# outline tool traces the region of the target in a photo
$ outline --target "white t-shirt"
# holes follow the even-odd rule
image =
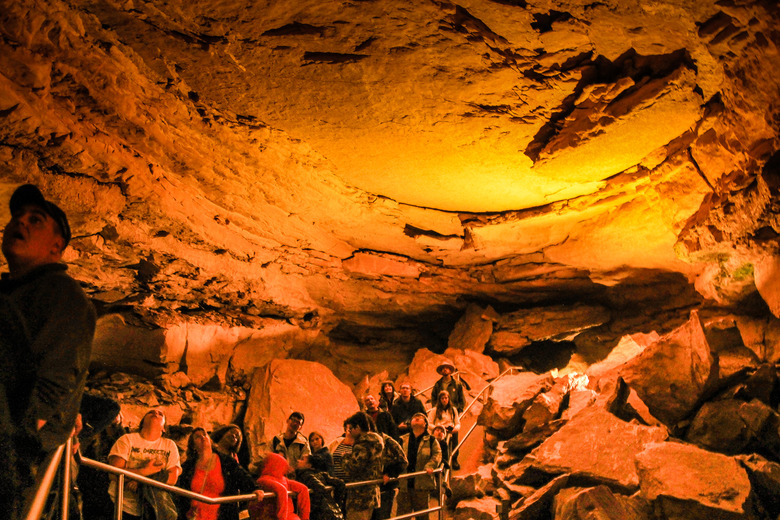
[[[124,435],[117,440],[109,453],[109,457],[114,456],[120,457],[126,461],[126,469],[131,470],[137,469],[152,463],[163,463],[166,470],[177,467],[181,469],[178,449],[175,443],[170,439],[162,437],[154,441],[146,441],[138,432]],[[125,488],[124,497],[123,511],[131,515],[140,516],[141,512],[138,493]],[[116,486],[113,482],[109,487],[109,495],[115,502]]]

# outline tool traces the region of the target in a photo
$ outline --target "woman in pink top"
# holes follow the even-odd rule
[[[212,441],[203,428],[195,428],[191,434],[188,443],[185,462],[182,466],[182,474],[177,484],[178,486],[209,497],[230,496],[255,492],[259,501],[264,495],[257,487],[251,476],[232,458],[213,449]],[[179,520],[238,520],[240,507],[238,503],[210,504],[178,496]]]

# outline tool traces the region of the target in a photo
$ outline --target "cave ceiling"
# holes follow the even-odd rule
[[[778,276],[757,273],[777,264],[780,97],[778,10],[775,1],[613,0],[316,1],[3,0],[0,17],[0,189],[4,201],[20,182],[35,182],[69,213],[75,233],[65,259],[104,312],[124,310],[158,324],[184,317],[261,327],[266,319],[283,319],[302,327],[327,326],[354,340],[361,330],[454,319],[469,300],[507,308],[596,299],[618,305],[681,293],[717,305],[738,305],[754,293],[770,294]],[[656,293],[639,288],[663,285]]]

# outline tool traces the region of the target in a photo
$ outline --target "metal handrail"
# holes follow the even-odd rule
[[[125,477],[179,495],[210,504],[218,504],[257,500],[257,494],[236,495],[221,497],[210,497],[151,479],[128,470],[120,468],[85,457],[81,457],[81,464],[118,476],[117,504],[123,502],[123,485]],[[70,458],[72,449],[72,439],[69,439],[54,451],[48,464],[24,520],[39,520],[53,481],[64,453]],[[394,517],[388,520],[401,520],[437,511],[441,512],[439,520],[443,519],[443,492],[442,487],[445,480],[449,484],[452,473],[439,466],[431,474],[442,473],[444,477],[439,479],[439,506]],[[67,459],[63,474],[63,488],[61,506],[61,519],[67,520],[68,512],[70,467]],[[523,370],[518,366],[511,366],[491,381],[479,392],[458,417],[462,418],[480,398],[484,392],[490,388],[500,379],[516,370]],[[450,454],[447,462],[451,467],[452,459],[472,433],[476,427],[476,422],[462,438]],[[350,488],[384,483],[383,479],[347,483],[345,487]],[[400,475],[390,481],[396,481],[429,474],[426,470]],[[276,493],[261,492],[263,497],[275,497]],[[413,395],[417,396],[433,388],[434,385]],[[121,518],[121,508],[117,508],[117,518]],[[460,374],[457,370],[453,375]]]
[[[82,456],[82,465],[117,475],[121,480],[125,477],[183,496],[210,504],[220,504],[245,501],[253,501],[257,499],[257,494],[238,495],[219,497],[210,497],[175,486],[165,484],[125,469],[120,468],[91,459]],[[430,509],[396,517],[388,520],[401,520],[417,515],[443,510],[440,499],[440,506]],[[371,480],[347,483],[344,487],[351,488],[374,484],[383,484],[383,479]],[[390,481],[401,480],[429,474],[427,471],[419,471],[400,475]],[[270,497],[277,497],[276,493],[263,492],[263,498]],[[436,468],[430,474],[443,473],[443,468]],[[443,479],[439,479],[439,496],[441,496],[441,487]],[[122,497],[118,493],[116,503],[122,503]],[[121,518],[121,508],[117,508],[117,518]],[[124,481],[119,481],[118,485],[122,486]],[[288,494],[294,494],[291,490]]]
[[[485,386],[464,409],[464,410],[458,417],[460,421],[471,408],[480,398],[485,391],[493,387],[495,383],[505,376],[510,374],[514,371],[519,371],[524,369],[520,366],[511,366],[489,382]],[[477,426],[476,421],[465,435],[459,440],[458,444],[449,455],[448,460],[448,464],[451,468],[453,458]],[[451,472],[447,474],[447,483],[449,484]]]
[[[66,450],[70,453],[71,440],[69,438],[67,442],[59,446],[48,458],[49,461],[44,471],[37,488],[24,517],[27,520],[36,520],[40,519],[55,477],[61,461]]]
[[[224,497],[210,497],[172,485],[166,484],[138,474],[128,470],[83,457],[81,463],[85,466],[100,470],[112,474],[125,476],[142,483],[180,495],[210,504],[218,504],[256,500],[258,495],[254,494],[236,495]],[[277,493],[269,493],[263,492],[263,497],[275,497]]]

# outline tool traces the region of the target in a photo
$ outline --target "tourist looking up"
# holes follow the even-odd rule
[[[411,385],[408,381],[401,384],[400,389],[400,397],[394,402],[391,414],[399,431],[399,434],[408,433],[410,429],[409,423],[412,416],[416,413],[425,413],[425,408],[421,400],[413,395]]]
[[[386,434],[395,439],[399,438],[398,429],[392,416],[389,412],[380,409],[379,402],[374,395],[370,394],[364,395],[364,406],[366,414],[371,418],[376,426],[378,433]]]
[[[109,464],[171,485],[176,482],[181,471],[178,448],[172,440],[162,437],[166,421],[164,411],[153,408],[142,417],[138,431],[121,436],[113,446],[109,454]],[[122,505],[125,520],[141,519],[146,507],[155,507],[149,502],[141,499],[140,486],[137,481],[125,477],[124,501]],[[173,501],[167,492],[161,491],[157,494],[160,505],[173,507]],[[109,494],[116,505],[116,485],[114,480],[109,489]],[[169,517],[160,510],[155,510],[155,516],[158,520]],[[174,507],[174,519],[176,516]]]
[[[380,386],[380,391],[379,404],[380,408],[389,412],[392,412],[392,408],[395,401],[399,398],[399,394],[397,393],[393,382],[388,380],[389,381],[383,381]]]
[[[297,462],[302,456],[311,452],[308,440],[300,431],[304,423],[304,416],[301,412],[295,411],[291,413],[286,422],[286,427],[284,431],[273,438],[272,443],[272,451],[283,456],[287,459],[291,473],[297,466]]]
[[[243,437],[240,427],[235,424],[229,424],[214,431],[211,436],[213,443],[213,448],[217,451],[230,457],[238,463],[239,463],[238,453],[242,443]]]
[[[321,459],[325,465],[324,471],[331,475],[333,471],[333,458],[331,452],[326,445],[325,447],[324,438],[320,432],[316,431],[311,431],[308,438],[311,452],[312,455],[315,455]]]
[[[71,230],[65,213],[55,204],[46,200],[36,185],[26,184],[16,189],[9,200],[11,216],[3,231],[2,251],[8,263],[9,272],[3,274],[0,280],[0,295],[3,299],[0,320],[0,381],[7,399],[3,404],[3,414],[16,430],[15,450],[20,462],[22,489],[32,485],[38,466],[46,455],[67,440],[74,427],[86,379],[96,322],[95,310],[78,283],[65,272],[67,268],[62,262],[63,253],[71,238]]]
[[[287,460],[282,456],[276,453],[267,453],[261,464],[261,474],[257,481],[258,487],[265,492],[276,493],[276,497],[266,499],[261,502],[254,502],[250,504],[249,511],[251,520],[309,520],[310,514],[310,501],[308,488],[301,483],[286,477],[290,470]],[[295,493],[295,504],[288,492]]]
[[[398,515],[401,515],[430,508],[430,502],[431,496],[437,487],[432,474],[441,462],[441,451],[438,441],[427,433],[428,427],[427,418],[424,413],[416,413],[410,421],[411,431],[401,437],[402,445],[408,461],[407,473],[424,471],[428,474],[406,479],[401,485],[398,500]],[[428,520],[428,513],[415,516],[416,520]]]
[[[447,440],[447,433],[444,427],[440,425],[437,425],[432,428],[431,434],[434,438],[438,440],[441,449],[442,455],[442,465],[445,469],[450,467],[448,461],[449,455],[449,448]]]
[[[448,452],[451,454],[457,445],[460,426],[460,422],[458,410],[450,403],[449,393],[443,389],[438,395],[435,407],[430,410],[428,414],[428,421],[431,426],[443,426],[449,437],[449,448]],[[452,463],[452,468],[456,470],[460,469],[457,459],[457,452],[454,452]]]
[[[339,499],[345,494],[344,482],[340,479],[330,476],[327,472],[322,470],[322,460],[317,454],[305,455],[299,459],[295,478],[309,489],[311,508],[310,513],[310,520],[344,520],[343,512],[339,504]],[[333,487],[333,493],[328,487]],[[320,464],[316,468],[315,464]]]
[[[343,463],[347,476],[346,482],[355,482],[381,479],[383,470],[382,455],[384,444],[381,436],[376,433],[370,431],[369,417],[364,412],[358,412],[347,419],[347,435],[353,439],[353,446],[351,454],[343,459]],[[371,484],[357,487],[349,488],[347,492],[347,520],[369,520],[375,508],[380,506],[379,484]]]
[[[252,477],[231,456],[215,450],[211,439],[203,428],[195,428],[190,435],[186,452],[186,459],[182,466],[182,473],[178,480],[177,486],[212,498],[250,493],[255,492],[259,501],[263,499],[263,494],[257,487]],[[180,520],[194,519],[201,520],[239,520],[239,503],[209,504],[177,495],[176,500]]]

